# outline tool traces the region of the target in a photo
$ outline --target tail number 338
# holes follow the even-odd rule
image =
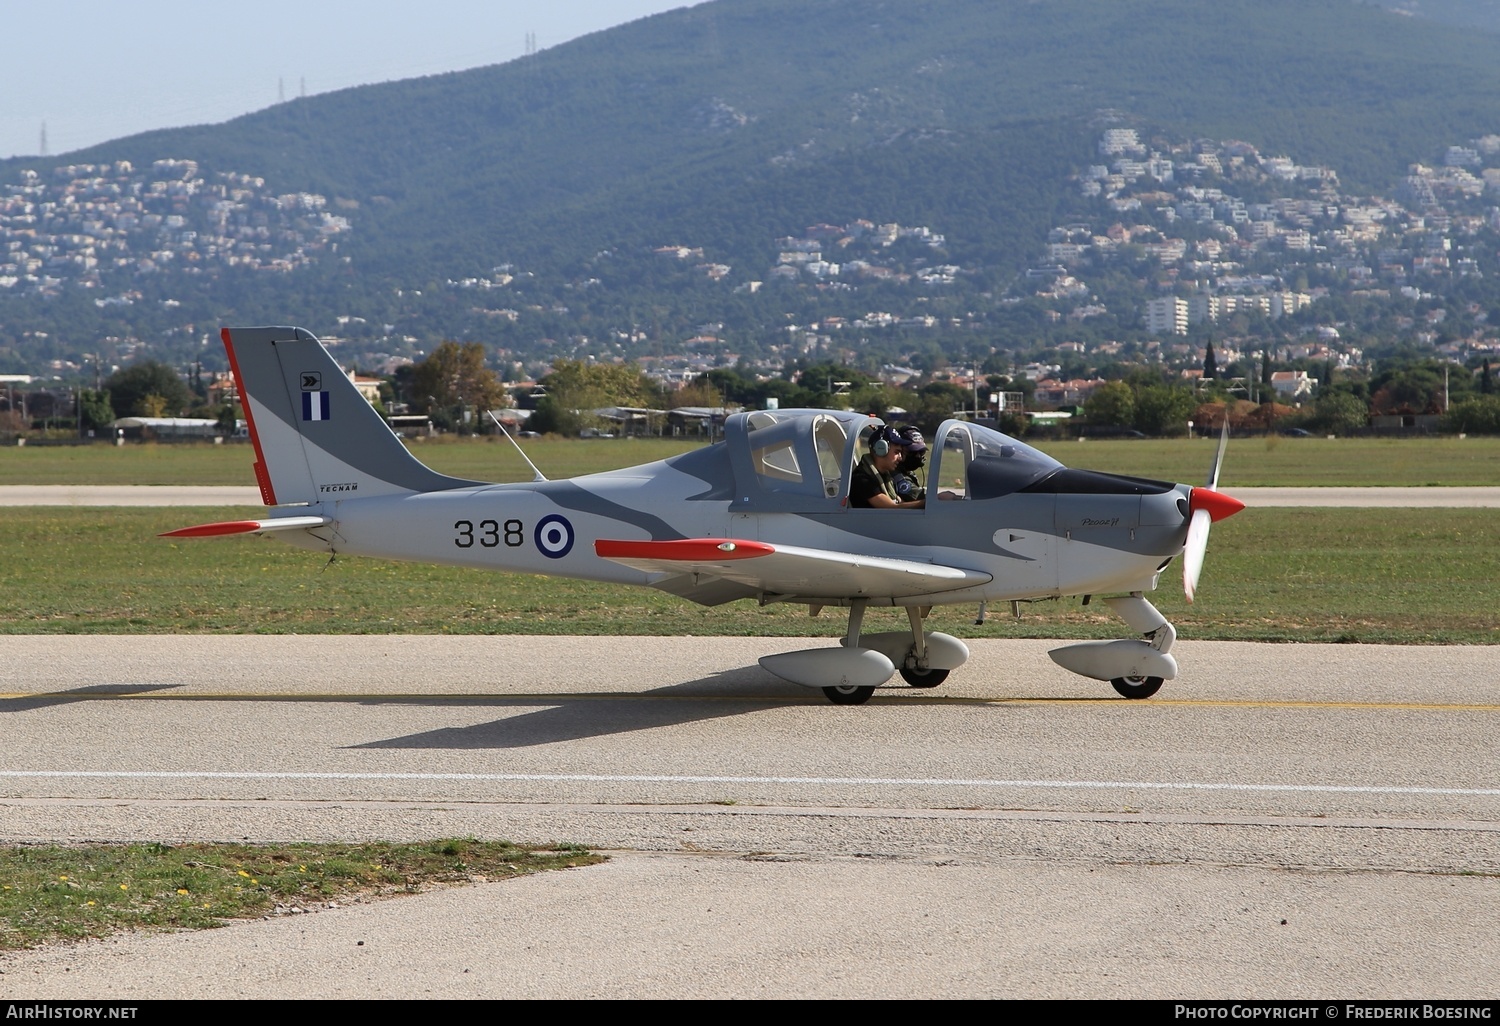
[[[521,547],[526,541],[525,524],[517,518],[503,521],[485,520],[476,523],[469,520],[457,520],[454,525],[455,534],[454,543],[459,548],[472,548],[476,542],[483,548],[495,548],[502,544],[511,548]],[[532,539],[538,550],[547,557],[557,559],[567,555],[573,546],[574,532],[572,525],[564,516],[554,514],[542,518],[535,526]]]
[[[459,520],[453,525],[456,532],[455,545],[460,548],[472,548],[476,542],[486,548],[494,548],[503,543],[509,547],[518,547],[524,544],[525,538],[523,521],[512,519],[507,521],[486,520],[480,521],[477,526],[470,520]]]

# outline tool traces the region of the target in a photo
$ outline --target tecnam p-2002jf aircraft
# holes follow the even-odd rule
[[[1108,681],[1126,698],[1147,698],[1177,675],[1173,627],[1145,597],[1173,557],[1183,556],[1184,587],[1190,601],[1200,573],[1210,524],[1244,507],[1216,489],[1227,435],[1221,439],[1207,485],[1196,487],[1074,469],[1000,432],[956,419],[943,422],[933,440],[929,481],[953,483],[952,491],[921,509],[859,509],[847,502],[852,473],[883,423],[867,415],[827,410],[752,410],[727,417],[722,441],[659,462],[567,480],[496,484],[441,476],[413,457],[312,334],[294,326],[223,329],[222,334],[256,450],[255,473],[269,514],[263,519],[208,524],[172,532],[173,537],[266,533],[317,551],[561,576],[652,587],[708,606],[742,599],[849,608],[843,645],[763,656],[763,668],[796,684],[820,688],[836,704],[861,704],[898,672],[911,687],[934,687],[969,658],[962,640],[923,628],[933,606],[1099,595],[1137,635],[1130,639],[1073,643],[1051,651],[1054,661],[1083,676]],[[902,607],[910,630],[860,633],[869,606]]]

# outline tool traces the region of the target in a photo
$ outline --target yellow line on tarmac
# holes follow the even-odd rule
[[[409,693],[401,694],[311,693],[175,693],[170,685],[147,692],[81,692],[65,691],[0,693],[0,701],[45,700],[56,702],[88,702],[130,700],[213,702],[217,701],[333,703],[337,702],[390,703],[553,703],[586,701],[721,702],[744,704],[821,704],[827,700],[818,692],[782,696],[613,693]],[[996,698],[900,694],[900,688],[888,694],[878,693],[871,701],[883,706],[902,702],[924,705],[1101,705],[1141,711],[1177,708],[1317,709],[1378,710],[1500,713],[1500,703],[1446,703],[1214,699],[1165,699],[1129,700],[1113,696],[1039,696]]]
[[[1154,704],[1173,706],[1236,707],[1257,708],[1365,709],[1427,711],[1457,711],[1500,712],[1500,704],[1387,702],[1273,700],[1214,700],[1166,699]],[[1133,705],[1150,704],[1137,701]]]

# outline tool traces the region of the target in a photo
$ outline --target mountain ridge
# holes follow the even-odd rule
[[[985,264],[995,277],[1016,273],[1040,250],[1050,218],[1064,205],[1062,178],[1088,160],[1102,112],[1147,129],[1252,141],[1262,149],[1338,166],[1356,188],[1388,189],[1411,161],[1454,141],[1500,128],[1500,71],[1491,59],[1494,38],[1344,0],[1231,0],[1210,6],[1185,0],[828,0],[717,0],[629,23],[505,64],[297,99],[222,124],[149,132],[56,158],[0,161],[0,182],[28,167],[176,157],[273,180],[275,189],[325,194],[353,224],[337,253],[292,280],[253,280],[236,273],[131,283],[156,296],[182,292],[183,320],[328,318],[351,311],[399,324],[405,316],[387,294],[514,263],[540,275],[587,277],[599,253],[671,244],[712,245],[726,264],[760,267],[771,261],[773,239],[807,224],[864,217],[944,223],[950,251]],[[118,311],[96,314],[74,301],[68,330],[82,335],[163,330],[169,319]],[[651,292],[649,303],[684,306],[665,319],[675,326],[715,318],[715,299]],[[0,296],[0,335],[46,323],[23,295]],[[427,304],[422,339],[473,331],[473,323]],[[632,301],[622,294],[606,316],[619,320]]]

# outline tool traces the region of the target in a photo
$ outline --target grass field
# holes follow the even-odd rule
[[[456,838],[421,843],[193,844],[158,844],[59,846],[27,845],[0,849],[0,951],[25,949],[52,943],[103,937],[130,930],[181,930],[215,928],[233,922],[418,893],[436,886],[499,880],[600,863],[605,858],[574,846],[543,850],[497,841]]]
[[[708,609],[649,589],[357,558],[328,560],[269,538],[158,539],[169,528],[233,516],[233,510],[206,508],[60,508],[6,509],[7,557],[0,565],[0,633],[440,633],[801,636],[841,634],[844,615],[835,609],[812,621],[805,607],[742,602]],[[1178,563],[1169,567],[1153,600],[1185,638],[1388,643],[1500,643],[1500,516],[1492,509],[1249,509],[1215,527],[1197,604],[1183,602]],[[1001,607],[982,628],[974,626],[974,606],[938,608],[933,628],[968,637],[1126,637],[1125,626],[1098,602],[1084,608],[1077,599],[1025,605],[1020,623]],[[870,611],[868,629],[904,628],[901,611]]]
[[[173,527],[241,515],[225,509],[6,509],[7,557],[0,565],[0,633],[268,632],[774,635],[838,634],[843,618],[836,610],[810,621],[805,607],[740,604],[708,609],[647,589],[364,559],[326,560],[267,538],[165,541],[154,536]],[[1176,565],[1168,570],[1154,601],[1187,638],[1410,643],[1500,643],[1500,518],[1491,510],[1251,509],[1216,527],[1198,604],[1184,604]],[[1222,485],[1500,485],[1500,439],[1255,439],[1231,440]],[[0,448],[0,484],[251,484],[251,447],[242,444]],[[1068,464],[1192,483],[1204,479],[1215,448],[1210,440],[1123,440],[1056,443],[1045,447]],[[1123,626],[1102,607],[1068,600],[1025,606],[1019,623],[997,609],[984,627],[973,626],[973,608],[937,610],[935,627],[967,637],[1119,637]],[[525,448],[550,477],[564,477],[659,459],[694,446],[678,440],[528,440]],[[479,480],[528,480],[531,471],[504,440],[439,439],[412,445],[422,459],[443,472]],[[869,614],[876,621],[900,619],[889,611]]]
[[[1500,486],[1500,438],[1306,439],[1274,437],[1231,439],[1221,483],[1227,490],[1237,486]],[[221,445],[197,444],[0,448],[0,485],[42,484],[253,485],[253,450],[246,442]],[[1044,443],[1039,447],[1070,466],[1193,484],[1205,480],[1216,443],[1208,439],[1150,439]],[[543,439],[522,442],[528,454],[548,478],[573,476],[662,459],[702,444],[668,439]],[[530,481],[532,473],[508,442],[498,439],[434,439],[411,443],[412,452],[436,470],[456,476],[485,481]]]

